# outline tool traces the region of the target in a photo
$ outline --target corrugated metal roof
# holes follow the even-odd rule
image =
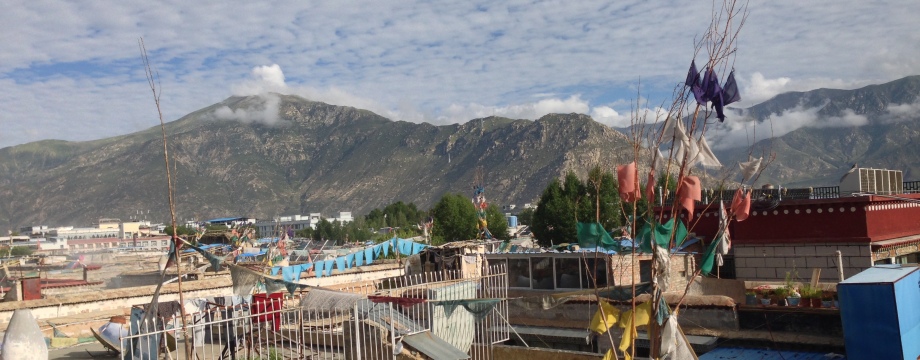
[[[890,265],[876,265],[859,273],[840,283],[841,284],[866,284],[889,283],[897,282],[897,281],[913,272],[918,270],[918,267],[914,266]]]
[[[838,360],[843,360],[847,359],[843,355],[817,352],[786,351],[755,349],[733,348],[718,348],[699,356],[699,360],[743,360],[747,359],[754,360],[829,360],[833,359]]]
[[[403,338],[403,342],[407,345],[435,360],[463,360],[471,358],[467,354],[456,348],[449,343],[427,331],[424,332],[408,335]]]

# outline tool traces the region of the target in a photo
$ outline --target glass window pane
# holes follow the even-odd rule
[[[557,288],[577,289],[580,288],[580,259],[576,258],[556,258],[556,280]]]
[[[586,265],[582,264],[583,268],[586,266],[589,271],[582,271],[582,288],[594,288],[595,280],[598,287],[604,287],[608,285],[607,280],[607,261],[603,258],[598,258],[596,262],[594,258],[587,258],[583,261],[587,263]]]
[[[526,288],[530,288],[531,281],[530,274],[529,259],[508,259],[508,265],[509,287]]]
[[[531,260],[533,279],[533,289],[554,289],[553,259],[549,257],[533,257]]]

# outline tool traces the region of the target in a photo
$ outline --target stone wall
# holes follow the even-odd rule
[[[632,255],[615,255],[611,257],[611,269],[612,279],[615,285],[621,285],[630,284],[634,281],[637,283],[649,280],[644,277],[650,276],[650,271],[652,256],[648,254],[635,255],[635,261]],[[689,280],[696,270],[697,264],[697,256],[687,254],[685,255],[674,255],[670,256],[670,287],[664,291],[683,291],[686,287]],[[634,271],[632,264],[634,261],[636,266]]]
[[[839,282],[838,260],[836,251],[841,251],[844,276],[848,278],[872,266],[869,244],[828,244],[824,245],[806,244],[736,244],[733,247],[735,263],[736,277],[741,280],[784,280],[787,272],[796,271],[799,279],[810,280],[812,269],[821,268],[821,281]]]

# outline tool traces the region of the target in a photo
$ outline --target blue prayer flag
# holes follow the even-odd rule
[[[366,248],[364,251],[366,264],[369,265],[374,261],[375,251],[375,247],[370,247],[372,248]]]
[[[323,276],[323,272],[325,263],[321,261],[315,263],[316,270],[315,273],[317,278],[321,278]]]
[[[271,268],[271,275],[276,276],[279,272],[281,269],[281,267],[280,266],[276,266]]]
[[[364,264],[364,252],[362,251],[360,251],[354,254],[355,262],[355,266],[363,266]]]

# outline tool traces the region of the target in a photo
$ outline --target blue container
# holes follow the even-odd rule
[[[513,228],[518,226],[518,220],[517,216],[509,216],[508,219],[508,226]]]
[[[847,358],[856,360],[865,359],[917,359],[920,354],[920,289],[920,268],[914,266],[882,265],[870,268],[838,284],[838,291],[840,311],[843,327]]]

